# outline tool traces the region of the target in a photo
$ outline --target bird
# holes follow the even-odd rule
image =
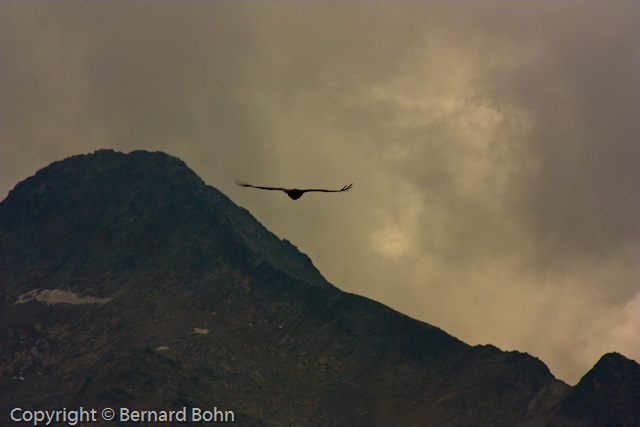
[[[248,187],[267,190],[276,190],[285,192],[291,199],[296,200],[300,198],[305,192],[343,192],[350,191],[353,185],[354,184],[345,185],[342,189],[338,190],[318,189],[290,189],[277,187],[273,187],[255,186],[241,180],[236,179],[235,183],[239,186],[244,187]]]

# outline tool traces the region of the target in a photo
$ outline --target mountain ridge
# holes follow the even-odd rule
[[[0,419],[6,420],[7,408],[25,399],[41,406],[90,405],[138,405],[145,408],[192,406],[211,407],[217,402],[235,410],[243,425],[381,425],[402,421],[405,425],[422,425],[426,420],[444,425],[595,425],[603,421],[636,426],[640,416],[631,409],[638,400],[637,363],[621,357],[607,355],[573,388],[554,378],[542,361],[521,352],[504,352],[492,346],[470,346],[434,326],[412,319],[370,299],[342,292],[326,281],[307,256],[266,230],[250,213],[204,182],[180,160],[160,152],[135,151],[128,154],[101,150],[52,163],[17,185],[0,204],[0,321],[7,333],[0,344],[0,390]],[[48,304],[32,299],[17,305],[20,296],[41,289],[59,289],[82,296],[113,299],[101,304]],[[604,377],[609,388],[623,387],[626,395],[601,395],[588,375],[593,372],[599,382],[610,360],[617,361]],[[619,375],[620,370],[633,379],[629,382]],[[69,392],[56,393],[62,383]],[[33,390],[43,390],[39,401]]]

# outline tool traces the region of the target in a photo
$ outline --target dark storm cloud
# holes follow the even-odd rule
[[[528,107],[533,112],[533,127],[529,140],[530,154],[539,166],[535,170],[523,171],[520,201],[522,217],[532,233],[552,246],[546,250],[558,250],[562,252],[581,251],[597,257],[604,256],[622,245],[635,244],[637,236],[637,211],[640,204],[638,185],[640,151],[638,117],[640,106],[638,83],[640,33],[637,28],[637,6],[612,11],[603,4],[572,11],[570,20],[553,19],[544,43],[545,60],[514,75],[513,88],[507,96]]]
[[[187,8],[177,3],[152,4],[139,2],[129,4],[60,2],[35,5],[4,4],[5,25],[2,38],[5,53],[3,91],[12,102],[4,104],[5,139],[13,141],[6,155],[20,162],[20,149],[37,146],[39,150],[30,150],[50,161],[75,147],[72,151],[81,152],[108,145],[124,149],[135,147],[212,155],[233,162],[241,158],[243,150],[261,153],[260,136],[255,133],[251,110],[245,104],[242,89],[247,72],[253,72],[252,34],[249,26],[243,24],[244,8],[221,4],[194,4]],[[243,140],[242,147],[231,148],[234,140]]]
[[[0,193],[6,194],[17,182],[54,160],[99,148],[164,150],[185,160],[207,183],[216,186],[246,207],[266,226],[310,255],[325,276],[344,290],[360,293],[443,328],[469,343],[487,343],[530,352],[547,362],[555,374],[574,383],[604,352],[616,350],[639,359],[640,290],[638,276],[639,88],[637,2],[358,3],[94,2],[2,2],[1,7],[1,100]],[[307,197],[293,205],[287,198],[233,187],[235,177],[263,185],[341,186],[355,181],[353,192],[330,198]]]

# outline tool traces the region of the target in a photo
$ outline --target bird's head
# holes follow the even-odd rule
[[[304,190],[292,189],[290,190],[285,190],[286,193],[291,199],[296,200],[300,198],[304,193]]]

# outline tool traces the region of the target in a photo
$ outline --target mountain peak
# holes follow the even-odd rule
[[[618,353],[613,352],[603,355],[595,365],[579,382],[574,388],[571,396],[567,401],[567,406],[572,413],[585,415],[596,420],[601,425],[636,426],[640,421],[640,364]]]
[[[410,318],[367,298],[344,293],[327,282],[307,257],[292,244],[273,235],[247,211],[204,182],[180,160],[165,153],[140,151],[124,154],[107,149],[54,162],[17,185],[0,204],[0,390],[0,423],[7,424],[10,408],[138,408],[142,410],[174,410],[196,407],[207,411],[217,407],[234,412],[234,421],[242,425],[487,425],[496,426],[529,425],[637,425],[638,368],[636,364],[617,354],[605,355],[575,388],[556,380],[541,361],[521,352],[504,352],[492,346],[471,347],[438,328]]]
[[[17,185],[0,206],[0,227],[5,241],[13,236],[31,243],[31,247],[17,248],[8,255],[9,267],[24,268],[38,269],[40,274],[50,278],[52,286],[64,285],[73,290],[76,283],[85,286],[84,279],[123,270],[133,274],[153,273],[160,266],[176,273],[197,275],[215,262],[230,261],[255,266],[265,262],[278,271],[317,286],[331,287],[307,258],[291,245],[284,245],[245,210],[238,207],[215,188],[208,186],[180,160],[161,152],[136,151],[126,154],[109,150],[100,150],[91,154],[74,156],[51,164]],[[86,263],[68,262],[75,257],[88,258]],[[96,291],[103,294],[113,291],[107,285]],[[18,237],[15,232],[18,228],[23,234]],[[75,271],[67,271],[72,265]]]

